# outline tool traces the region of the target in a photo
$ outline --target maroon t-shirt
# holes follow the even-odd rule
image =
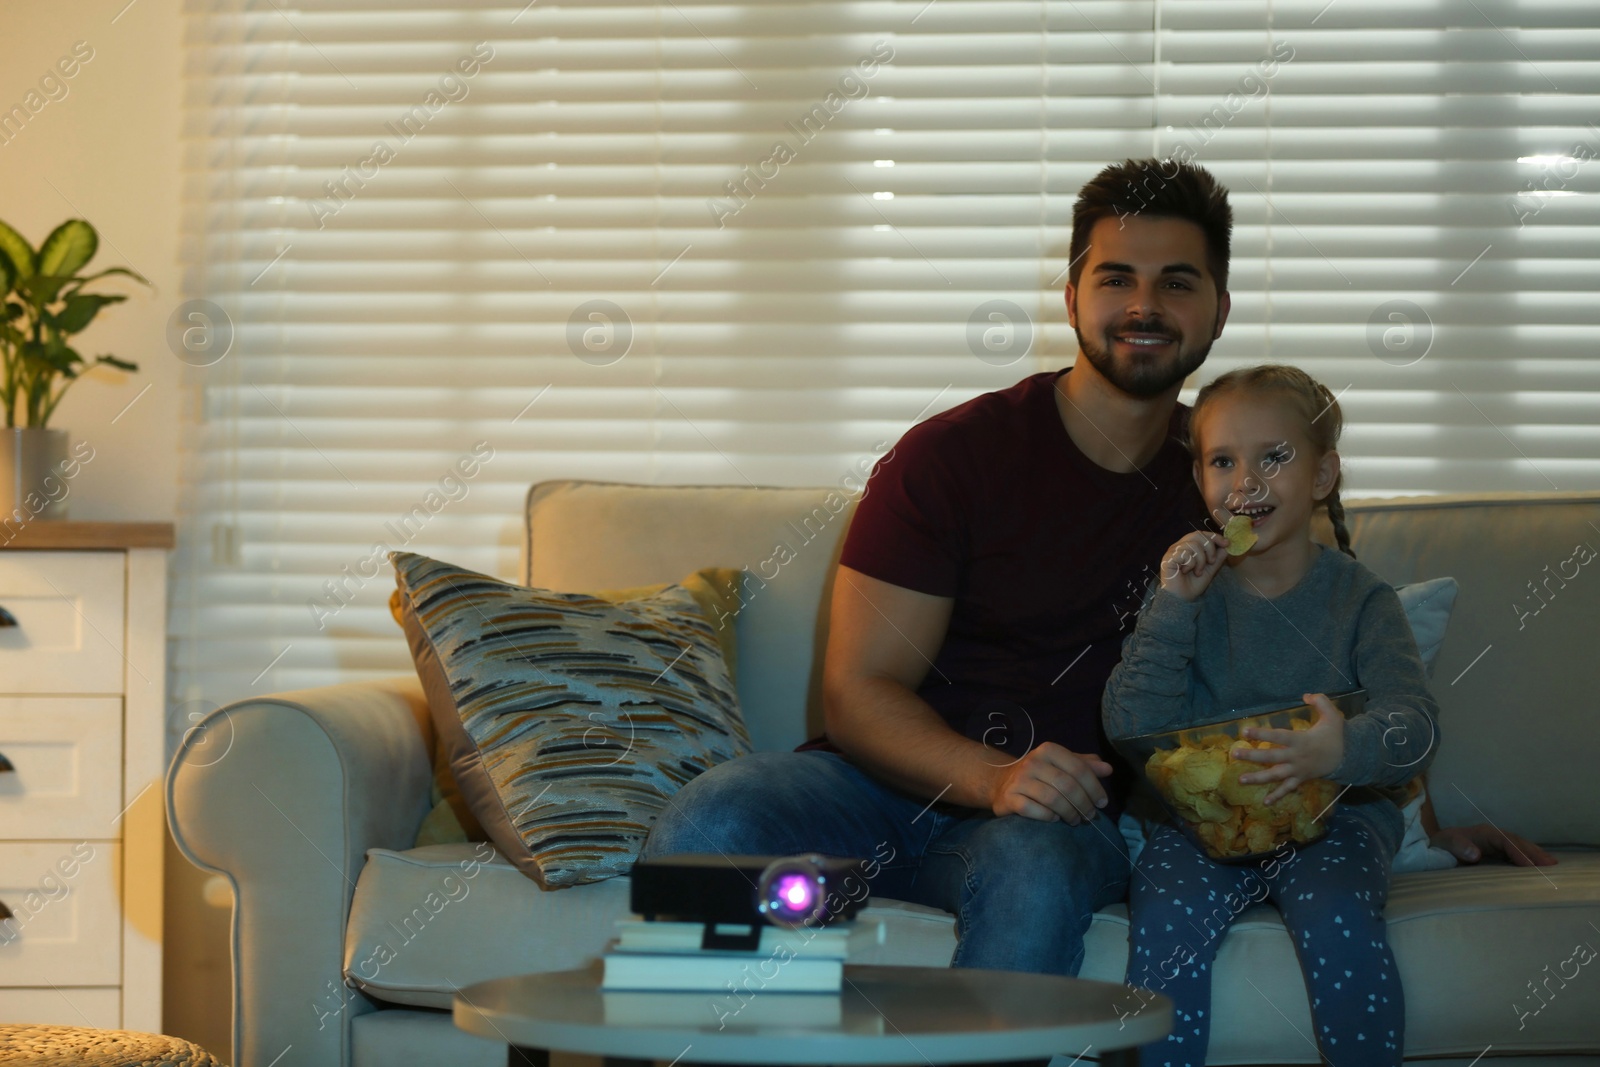
[[[841,564],[894,585],[955,600],[947,636],[918,692],[957,732],[1018,756],[1049,740],[1078,753],[1100,753],[1118,769],[1108,784],[1108,815],[1119,813],[1134,777],[1113,751],[1101,728],[1101,695],[1167,547],[1191,530],[1210,526],[1182,439],[1190,409],[1176,406],[1162,450],[1142,471],[1110,472],[1088,459],[1068,435],[1052,394],[1057,378],[1069,370],[1031,375],[1009,388],[985,394],[915,425],[876,465],[845,536]],[[840,751],[823,736],[798,747]]]

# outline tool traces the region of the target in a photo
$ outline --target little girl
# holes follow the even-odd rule
[[[1317,1044],[1326,1061],[1345,1067],[1402,1063],[1404,1001],[1383,918],[1392,862],[1402,838],[1403,785],[1426,770],[1437,739],[1436,710],[1416,644],[1394,589],[1353,558],[1339,497],[1341,411],[1330,391],[1293,366],[1267,365],[1228,372],[1201,389],[1190,414],[1189,440],[1198,487],[1219,526],[1235,515],[1249,515],[1256,541],[1243,555],[1229,556],[1227,538],[1206,530],[1188,534],[1170,548],[1104,693],[1103,718],[1108,737],[1118,738],[1218,721],[1253,705],[1305,701],[1317,711],[1315,723],[1304,731],[1248,729],[1244,737],[1282,747],[1234,749],[1232,756],[1264,765],[1242,776],[1244,784],[1270,783],[1269,805],[1310,779],[1327,778],[1343,790],[1324,820],[1326,836],[1256,865],[1216,863],[1168,823],[1157,826],[1137,860],[1130,891],[1131,948],[1126,983],[1165,994],[1175,1003],[1174,1028],[1168,1039],[1139,1049],[1142,1065],[1203,1065],[1209,1041],[1211,969],[1222,935],[1249,899],[1274,901],[1289,932],[1308,988]],[[1365,687],[1366,711],[1346,721],[1325,694]],[[1313,514],[1325,505],[1340,551],[1311,540]],[[1283,989],[1267,987],[1259,1009],[1269,1016]]]

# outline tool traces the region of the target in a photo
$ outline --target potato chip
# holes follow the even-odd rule
[[[1172,784],[1190,792],[1195,792],[1215,790],[1221,785],[1229,760],[1225,752],[1209,749],[1195,752],[1184,760]]]
[[[1225,832],[1219,824],[1208,822],[1198,822],[1194,828],[1196,834],[1207,848],[1215,855],[1226,856],[1231,853],[1233,836]]]
[[[1238,826],[1233,808],[1222,802],[1211,793],[1197,793],[1192,800],[1192,805],[1203,821],[1214,822],[1225,826],[1230,825]]]
[[[1244,515],[1234,515],[1229,520],[1222,531],[1228,542],[1228,554],[1234,556],[1245,554],[1259,539],[1253,531],[1251,518]]]
[[[1269,823],[1264,821],[1250,820],[1244,824],[1244,834],[1248,851],[1253,853],[1270,851],[1276,844],[1276,829]]]
[[[1215,791],[1205,791],[1186,794],[1186,801],[1190,807],[1198,813],[1203,820],[1222,822],[1227,820],[1232,812],[1232,807]]]
[[[1184,747],[1167,749],[1156,749],[1151,755],[1148,762],[1149,766],[1161,768],[1170,774],[1176,774],[1193,749]]]
[[[1260,769],[1256,764],[1245,761],[1230,760],[1224,769],[1219,788],[1222,797],[1231,805],[1250,806],[1261,806],[1273,786],[1268,783],[1245,784],[1240,781],[1240,776]]]
[[[1177,816],[1193,826],[1212,825],[1202,819],[1198,810],[1174,797],[1169,797],[1168,801],[1172,810]]]
[[[1338,796],[1338,791],[1333,783],[1325,779],[1316,779],[1305,783],[1302,787],[1303,803],[1309,814],[1320,817]]]
[[[1303,812],[1295,815],[1292,826],[1292,836],[1295,841],[1302,844],[1308,843],[1321,835],[1322,829],[1320,822],[1307,813]]]

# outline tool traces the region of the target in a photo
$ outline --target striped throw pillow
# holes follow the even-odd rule
[[[404,627],[437,731],[467,805],[501,853],[549,891],[628,873],[651,825],[674,792],[709,767],[753,750],[715,627],[690,591],[679,583],[618,604],[590,594],[563,593],[524,587],[413,553],[392,552]],[[729,569],[726,588],[733,587],[738,573]]]

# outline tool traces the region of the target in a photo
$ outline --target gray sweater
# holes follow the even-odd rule
[[[1205,592],[1193,602],[1153,585],[1104,692],[1103,720],[1108,737],[1119,738],[1227,719],[1233,711],[1264,704],[1297,702],[1303,693],[1333,692],[1362,686],[1367,690],[1365,712],[1345,722],[1343,761],[1327,778],[1351,788],[1340,798],[1390,831],[1396,848],[1403,834],[1404,784],[1425,770],[1438,746],[1437,710],[1410,626],[1394,589],[1359,562],[1337,550],[1318,545],[1321,550],[1296,586],[1275,598],[1265,599],[1224,565]]]

